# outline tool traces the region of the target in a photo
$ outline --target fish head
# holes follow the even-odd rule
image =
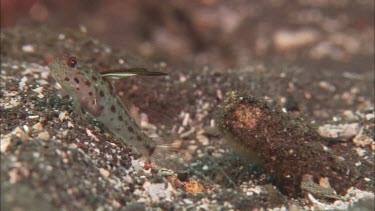
[[[69,56],[71,57],[63,57],[54,59],[49,65],[48,65],[52,75],[54,78],[64,89],[69,90],[73,90],[75,86],[75,82],[74,81],[78,79],[76,78],[80,78],[84,77],[84,75],[80,70],[80,65],[78,62],[77,58],[73,56]]]

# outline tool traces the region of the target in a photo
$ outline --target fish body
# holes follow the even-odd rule
[[[49,64],[49,68],[54,78],[69,95],[73,98],[74,102],[94,118],[103,124],[125,144],[131,145],[133,147],[140,153],[147,158],[154,161],[153,157],[161,156],[156,141],[145,134],[137,124],[133,118],[125,105],[119,97],[115,95],[109,84],[100,73],[95,71],[91,68],[83,65],[78,62],[76,57],[70,57],[68,58],[64,58],[56,59]],[[148,72],[142,69],[142,73]]]

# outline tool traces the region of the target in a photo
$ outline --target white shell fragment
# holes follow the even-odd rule
[[[35,47],[33,45],[27,44],[28,45],[23,45],[22,47],[22,51],[27,53],[31,53],[35,52]]]
[[[105,177],[109,177],[110,173],[109,171],[103,168],[100,168],[99,170],[101,175]]]
[[[37,93],[42,93],[44,88],[43,87],[39,87],[32,90]]]
[[[39,133],[37,137],[38,139],[45,140],[49,140],[50,138],[50,134],[46,131]]]
[[[370,192],[364,191],[358,189],[352,188],[350,188],[347,193],[343,198],[345,199],[341,200],[337,200],[332,203],[333,204],[328,204],[321,202],[312,195],[308,194],[309,199],[317,210],[347,210],[360,200],[374,200],[374,194]]]
[[[143,186],[143,187],[150,197],[151,197],[152,201],[160,201],[160,199],[167,198],[167,199],[172,197],[173,189],[172,185],[170,183],[166,184],[162,183],[157,183],[153,184],[149,182],[145,182]]]
[[[32,129],[36,130],[37,131],[43,131],[43,127],[41,123],[39,122],[37,123],[34,125],[33,125]]]
[[[318,39],[319,35],[320,34],[316,31],[311,29],[301,29],[303,30],[295,31],[285,30],[281,30],[276,33],[275,34],[273,38],[274,45],[275,45],[277,49],[282,50],[286,50],[298,48],[305,46],[314,42]]]
[[[86,132],[88,136],[92,138],[96,141],[100,141],[99,140],[91,131],[92,130],[86,129]]]
[[[366,135],[363,135],[363,127],[362,127],[359,133],[354,137],[353,142],[356,146],[365,147],[369,145],[370,145],[374,146],[375,144],[374,140]]]
[[[339,139],[343,141],[347,141],[357,135],[360,129],[359,124],[357,123],[353,123],[349,124],[345,124],[333,125],[327,124],[319,127],[318,132],[321,136],[328,138],[335,138]]]
[[[65,118],[65,116],[67,112],[65,111],[64,111],[60,113],[59,116],[60,121],[61,121],[62,123]]]

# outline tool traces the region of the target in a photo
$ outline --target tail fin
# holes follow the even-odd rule
[[[132,113],[132,116],[138,116],[139,124],[147,135],[149,137],[154,141],[156,146],[152,153],[149,157],[146,157],[147,161],[153,163],[158,167],[167,168],[178,171],[185,169],[186,161],[187,160],[184,151],[187,147],[187,141],[182,139],[179,134],[175,134],[177,133],[172,131],[176,130],[171,127],[164,125],[157,127],[153,124],[149,122],[147,116],[148,116],[146,112],[146,119],[141,118],[143,114],[139,114],[139,110],[135,110],[137,111]],[[166,119],[171,122],[176,123],[173,119],[167,115],[161,112],[150,109],[144,109],[157,115],[157,118]],[[161,136],[158,134],[164,134]],[[161,130],[157,129],[160,128]]]
[[[156,143],[156,147],[157,146],[155,150],[149,159],[150,161],[159,167],[172,169],[173,170],[181,170],[185,168],[184,163],[183,156],[181,156],[183,150],[182,145],[183,147],[183,140],[177,137],[170,137],[166,138],[162,137],[153,137],[153,139]]]

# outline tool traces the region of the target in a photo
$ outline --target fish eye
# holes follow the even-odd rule
[[[67,65],[72,68],[74,68],[77,64],[77,58],[73,56],[72,56],[68,58],[67,61]]]

